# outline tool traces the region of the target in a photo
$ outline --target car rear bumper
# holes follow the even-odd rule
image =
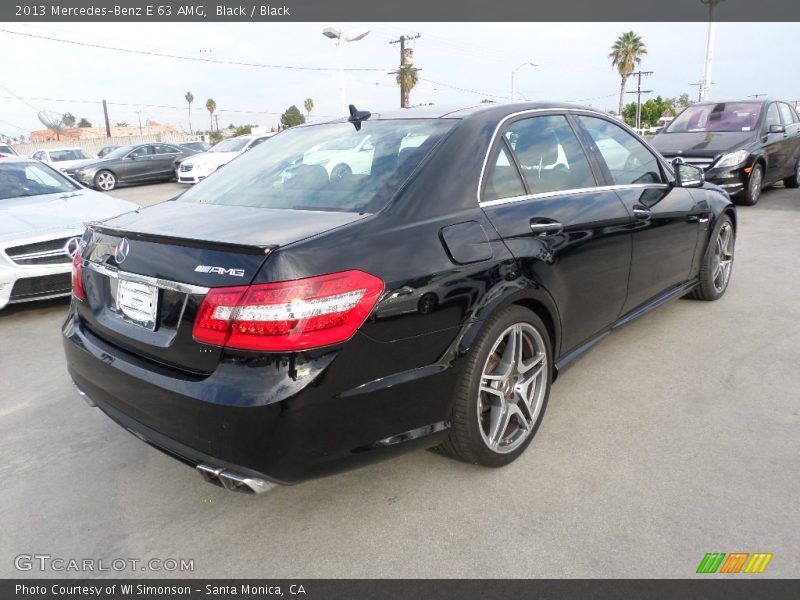
[[[204,377],[182,373],[145,361],[94,336],[72,309],[62,329],[69,373],[78,388],[112,419],[150,444],[189,465],[207,465],[282,484],[291,484],[355,467],[410,450],[434,446],[446,437],[449,394],[454,382],[456,368],[438,367],[418,368],[364,383],[358,372],[366,374],[374,369],[363,366],[382,354],[402,352],[402,348],[379,349],[395,345],[376,342],[360,334],[341,348],[312,356],[258,355],[225,356],[215,372]],[[407,353],[418,360],[425,352],[415,351]]]

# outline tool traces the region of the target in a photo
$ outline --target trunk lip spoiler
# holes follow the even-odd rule
[[[157,233],[151,233],[132,231],[128,231],[90,222],[86,227],[93,232],[147,242],[160,243],[165,243],[179,246],[194,247],[204,249],[260,255],[267,255],[279,246],[274,244],[240,244],[235,242],[171,236]]]

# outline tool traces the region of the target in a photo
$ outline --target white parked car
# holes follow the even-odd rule
[[[204,179],[212,173],[238,156],[262,143],[274,135],[274,132],[262,135],[246,135],[222,140],[206,152],[194,155],[181,161],[176,165],[175,174],[177,181],[181,183],[194,184]]]
[[[39,150],[32,155],[32,158],[49,164],[53,167],[63,171],[81,164],[90,160],[95,160],[93,156],[81,148],[56,148],[58,149]]]
[[[72,261],[80,245],[86,222],[98,221],[123,213],[138,209],[137,205],[82,187],[46,164],[35,160],[12,157],[0,157],[0,310],[9,304],[70,295],[71,289],[71,277]]]
[[[0,144],[0,154],[3,154],[13,156],[19,156],[18,152],[11,146],[6,144]]]

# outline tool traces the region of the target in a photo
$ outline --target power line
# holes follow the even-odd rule
[[[21,127],[12,123],[2,120],[0,120],[0,123],[13,127],[22,131],[26,131],[29,132],[32,130],[25,128]]]
[[[108,50],[127,53],[189,61],[218,64],[288,70],[313,71],[338,71],[338,68],[324,67],[310,67],[291,65],[281,65],[217,59],[194,57],[149,51],[95,44],[46,36],[3,29],[0,29],[0,33],[5,33],[20,36],[98,49]],[[343,70],[354,72],[382,72],[386,69],[368,68],[349,68]]]

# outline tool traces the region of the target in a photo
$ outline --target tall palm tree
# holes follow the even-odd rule
[[[633,31],[629,31],[620,35],[611,47],[611,51],[608,56],[612,61],[612,68],[616,67],[621,79],[619,103],[618,115],[622,115],[624,100],[625,89],[628,78],[634,70],[635,66],[641,63],[642,57],[647,54],[647,50],[640,36]]]
[[[185,100],[187,101],[189,109],[189,132],[191,133],[192,129],[191,124],[191,104],[193,103],[194,99],[194,98],[193,94],[189,91],[185,94]]]
[[[313,109],[314,107],[314,103],[312,99],[311,98],[307,98],[304,102],[304,108],[307,114],[307,120],[311,119],[310,118],[310,113]]]
[[[215,101],[211,98],[206,100],[205,108],[209,111],[210,115],[211,123],[211,129],[213,132],[214,128],[213,119],[213,115],[216,110],[217,106]]]
[[[401,108],[407,108],[409,104],[410,91],[418,84],[418,69],[414,68],[412,64],[402,64],[397,71],[396,82],[401,88],[401,98],[402,96]]]

